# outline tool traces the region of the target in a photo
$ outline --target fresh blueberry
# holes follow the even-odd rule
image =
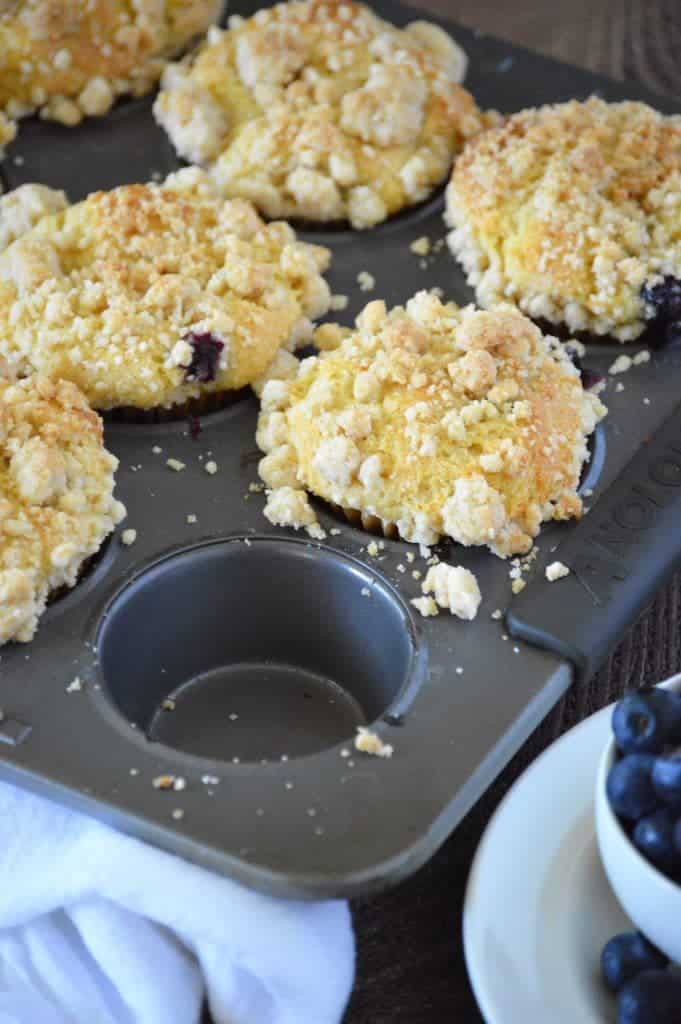
[[[614,994],[638,974],[646,970],[663,969],[668,963],[666,956],[654,946],[639,932],[617,934],[603,948],[601,956],[601,972],[606,985]]]
[[[610,770],[606,783],[606,792],[613,811],[620,817],[632,821],[636,821],[655,810],[658,805],[658,798],[651,779],[654,756],[645,754],[629,754],[614,764]]]
[[[678,1024],[681,1020],[681,976],[670,971],[660,970],[647,970],[639,974],[624,986],[619,992],[617,1024]]]
[[[681,866],[681,858],[675,844],[674,834],[676,824],[679,818],[678,814],[666,807],[638,820],[633,833],[633,841],[635,845],[644,856],[656,866],[663,870],[671,870]]]
[[[188,365],[184,365],[185,375],[185,380],[205,383],[215,381],[221,353],[224,348],[224,342],[209,332],[200,333],[191,331],[184,338],[192,348],[192,356]]]
[[[678,804],[681,799],[681,750],[677,750],[667,754],[658,756],[655,760],[652,770],[652,778],[653,784],[661,800],[671,804]],[[681,813],[677,816],[681,817]]]
[[[618,747],[624,753],[644,753],[657,754],[662,752],[663,748],[678,727],[676,711],[679,698],[663,690],[654,689],[649,691],[627,695],[616,704],[612,718],[612,727]]]

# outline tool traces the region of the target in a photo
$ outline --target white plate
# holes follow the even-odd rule
[[[474,992],[487,1024],[602,1024],[616,1020],[615,1002],[603,988],[599,978],[599,959],[602,946],[616,932],[633,929],[614,897],[600,863],[594,825],[594,789],[598,762],[609,734],[611,709],[602,710],[568,732],[538,758],[512,788],[490,821],[477,852],[468,883],[463,922],[466,961]]]

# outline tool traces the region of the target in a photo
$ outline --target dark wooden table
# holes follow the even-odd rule
[[[681,668],[680,577],[656,599],[652,608],[627,635],[616,652],[588,686],[566,698],[520,752],[496,784],[427,866],[398,889],[353,907],[358,944],[358,971],[355,992],[343,1024],[480,1024],[481,1020],[466,977],[461,937],[461,914],[466,877],[480,836],[496,805],[525,766],[551,741],[590,712],[606,704],[628,688],[659,679]],[[569,4],[546,0],[411,0],[412,4],[571,63],[624,80],[635,80],[658,92],[681,97],[681,0],[569,0]]]

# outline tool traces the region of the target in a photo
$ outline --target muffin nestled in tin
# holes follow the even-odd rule
[[[256,442],[267,453],[258,470],[269,491],[265,515],[274,523],[319,530],[307,493],[395,528],[404,540],[430,545],[445,534],[463,545],[486,545],[501,557],[528,551],[544,520],[578,517],[583,507],[577,491],[581,469],[588,456],[586,439],[606,410],[596,396],[584,391],[578,372],[557,340],[546,336],[512,305],[502,305],[489,312],[442,303],[433,293],[419,292],[405,306],[388,311],[382,301],[370,302],[357,319],[357,331],[348,335],[327,325],[317,332],[324,345],[338,345],[302,362],[295,379],[270,379],[264,387]]]
[[[102,422],[73,384],[38,376],[13,384],[0,378],[0,645],[12,640],[31,641],[50,593],[65,586],[72,588],[85,561],[94,554],[125,515],[125,507],[113,497],[116,458],[103,447]]]
[[[132,185],[90,195],[86,200],[44,218],[0,253],[0,352],[12,377],[23,377],[37,371],[78,384],[94,408],[150,410],[174,406],[199,397],[242,388],[263,373],[281,346],[292,346],[311,337],[311,320],[329,309],[329,289],[321,275],[329,260],[328,250],[296,241],[295,232],[284,222],[264,224],[249,202],[219,198],[203,172],[191,167],[170,177],[164,185]]]
[[[638,102],[611,103],[593,98],[522,111],[470,143],[454,168],[446,199],[450,247],[465,269],[481,306],[488,307],[499,301],[513,301],[530,316],[626,341],[638,337],[650,319],[658,319],[655,334],[681,335],[681,116],[665,116]]]
[[[141,95],[151,89],[165,67],[165,59],[175,54],[220,15],[224,4],[218,0],[138,0],[134,3],[111,0],[23,0],[0,4],[0,108],[11,118],[20,118],[39,111],[42,117],[69,125],[78,124],[85,115],[100,115],[106,113],[120,94]]]
[[[234,16],[227,31],[211,30],[206,45],[182,63],[167,67],[154,111],[181,157],[208,166],[226,196],[248,198],[268,217],[300,218],[315,222],[350,221],[354,228],[367,228],[426,198],[448,173],[453,158],[466,139],[480,130],[482,118],[469,94],[457,84],[465,74],[466,56],[444,30],[425,22],[414,22],[402,31],[384,21],[362,4],[332,0],[296,0],[262,10],[247,20]]]

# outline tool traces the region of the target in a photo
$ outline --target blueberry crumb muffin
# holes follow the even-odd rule
[[[533,317],[625,341],[638,337],[651,319],[658,335],[681,336],[681,116],[665,116],[640,102],[609,103],[593,98],[521,111],[471,142],[455,165],[446,198],[450,248],[466,270],[479,304],[487,308],[500,301],[512,301]]]
[[[50,593],[65,586],[73,587],[84,562],[94,554],[126,513],[123,505],[113,497],[116,458],[104,449],[101,420],[72,383],[61,381],[56,383],[40,375],[14,384],[0,378],[0,645],[12,640],[31,641]]]
[[[470,95],[458,85],[465,72],[466,56],[444,30],[420,20],[401,30],[382,20],[362,4],[332,0],[295,0],[262,10],[249,19],[233,16],[226,31],[211,29],[206,45],[185,61],[168,67],[153,111],[182,157],[209,167],[226,196],[250,199],[268,217],[299,218],[316,222],[350,221],[354,228],[369,228],[403,208],[425,199],[444,178],[464,141],[480,129],[483,120]]]
[[[151,89],[165,66],[165,59],[175,54],[219,17],[224,4],[218,0],[136,0],[132,3],[115,0],[8,0],[0,5],[0,110],[14,120],[39,111],[41,117],[71,126],[80,122],[84,116],[105,114],[120,94],[141,95]]]
[[[489,312],[442,303],[433,293],[419,292],[405,305],[388,312],[382,300],[369,303],[357,319],[357,330],[347,335],[336,329],[337,347],[331,348],[331,325],[320,328],[327,350],[302,362],[295,377],[267,380],[262,390],[257,443],[265,453],[258,470],[269,491],[265,514],[272,523],[320,532],[308,494],[395,526],[404,540],[429,545],[445,534],[463,545],[485,545],[501,557],[528,551],[544,520],[578,517],[583,507],[577,491],[581,469],[588,456],[587,438],[606,411],[597,397],[583,390],[579,375],[558,340],[546,336],[512,305],[502,305]]]
[[[175,406],[203,396],[242,388],[263,374],[281,346],[295,347],[311,338],[312,320],[327,311],[331,294],[320,272],[329,264],[328,250],[297,241],[294,231],[282,221],[265,225],[249,202],[221,198],[201,170],[187,167],[159,185],[130,185],[97,194],[40,220],[0,253],[0,355],[10,376],[20,378],[37,371],[78,384],[94,408],[150,410]]]

